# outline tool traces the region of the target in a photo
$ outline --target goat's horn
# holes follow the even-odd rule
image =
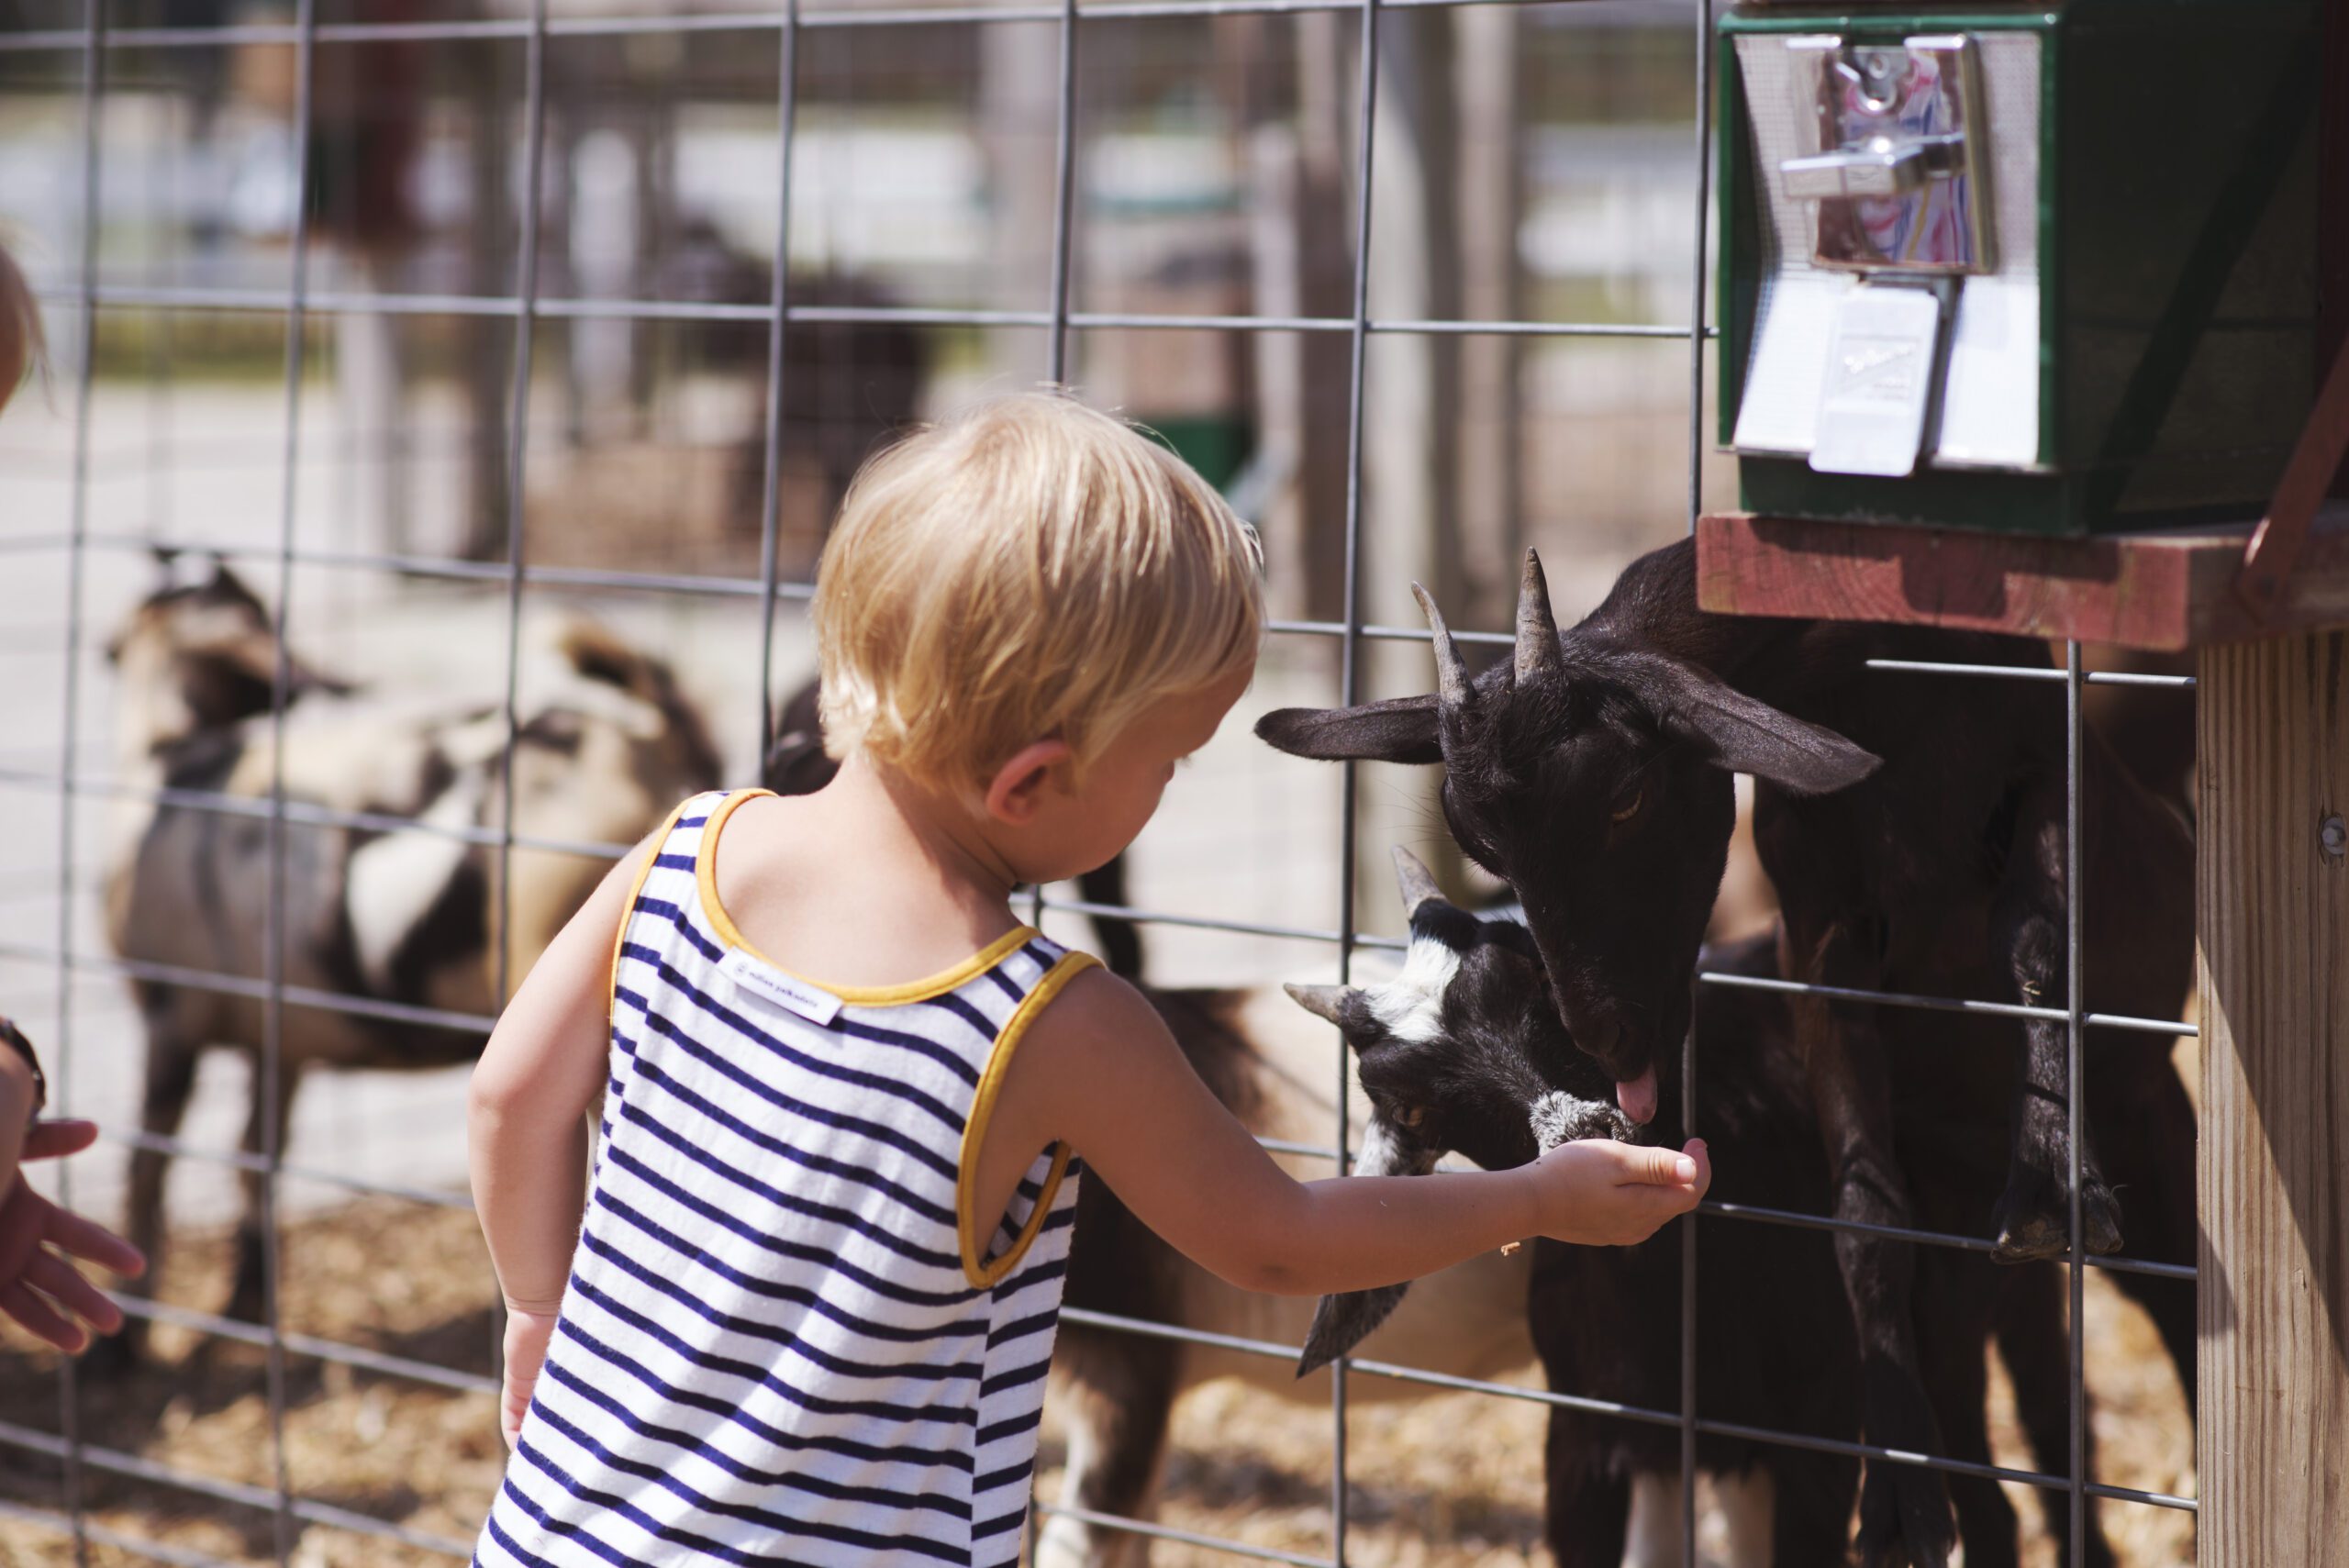
[[[1458,705],[1467,699],[1469,684],[1449,630],[1431,596],[1422,585],[1415,582],[1412,585],[1412,592],[1426,617],[1432,633],[1440,700],[1447,706]]]
[[[1526,555],[1517,614],[1513,670],[1517,678],[1557,668],[1562,662],[1559,638],[1547,591],[1546,581],[1537,552],[1530,547]]]
[[[1341,1023],[1343,1005],[1350,987],[1341,985],[1285,984],[1283,989],[1302,1007],[1333,1024]]]
[[[1392,855],[1403,906],[1408,917],[1430,899],[1446,902],[1443,893],[1426,865],[1408,850],[1399,844],[1393,847]]]

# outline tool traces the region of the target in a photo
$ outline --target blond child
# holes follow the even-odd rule
[[[509,1310],[503,1417],[515,1452],[476,1551],[481,1564],[1011,1562],[1018,1557],[1079,1174],[1105,1179],[1138,1217],[1201,1265],[1245,1288],[1302,1295],[1404,1281],[1528,1234],[1590,1243],[1631,1243],[1696,1204],[1709,1178],[1702,1152],[1575,1143],[1515,1172],[1295,1182],[1203,1086],[1140,994],[1014,917],[1012,889],[1073,876],[1119,853],[1150,819],[1178,761],[1205,744],[1250,681],[1264,625],[1254,538],[1195,473],[1125,423],[1054,395],[1008,398],[898,444],[859,476],[821,562],[815,610],[827,743],[842,765],[829,787],[799,799],[751,791],[697,795],[613,873],[524,980],[473,1079],[471,1139],[474,1192]],[[602,1136],[589,1177],[587,1113],[600,1102]]]

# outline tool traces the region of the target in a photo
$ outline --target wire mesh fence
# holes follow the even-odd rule
[[[73,386],[59,507],[36,506],[0,539],[0,555],[61,560],[61,732],[54,767],[24,752],[0,762],[0,788],[54,802],[53,937],[0,940],[0,959],[53,974],[52,1041],[60,1106],[73,1106],[78,983],[91,976],[260,1005],[258,1144],[226,1153],[175,1136],[109,1125],[112,1142],[253,1177],[266,1250],[257,1321],[140,1300],[135,1316],[257,1348],[265,1356],[264,1483],[195,1473],[83,1436],[86,1380],[61,1367],[56,1429],[0,1421],[0,1445],[60,1467],[60,1507],[6,1504],[5,1518],[91,1548],[174,1564],[224,1560],[95,1521],[83,1505],[87,1474],[131,1477],[267,1515],[275,1561],[295,1562],[303,1529],[319,1525],[461,1558],[470,1542],[350,1508],[297,1486],[285,1461],[289,1366],[311,1362],[460,1391],[494,1392],[491,1376],[289,1329],[278,1296],[286,1183],[462,1209],[455,1193],[289,1161],[283,1144],[286,1019],[314,1014],[478,1038],[486,1012],[402,1004],[299,983],[285,973],[287,861],[296,829],[415,834],[491,851],[503,929],[510,929],[517,852],[607,861],[623,844],[517,828],[526,604],[538,590],[755,605],[753,756],[774,736],[782,610],[808,597],[810,550],[785,535],[798,380],[821,371],[792,329],[920,333],[1031,343],[1041,379],[1081,382],[1079,339],[1291,337],[1342,344],[1343,418],[1334,425],[1338,550],[1324,584],[1272,628],[1275,642],[1334,650],[1337,701],[1367,695],[1369,651],[1429,634],[1374,618],[1365,515],[1375,344],[1444,339],[1682,345],[1687,355],[1686,508],[1692,520],[1704,497],[1711,4],[1566,0],[1542,6],[1681,28],[1692,135],[1677,195],[1694,194],[1671,265],[1685,271],[1688,311],[1681,321],[1576,318],[1572,309],[1442,316],[1375,310],[1382,158],[1409,155],[1379,117],[1386,73],[1410,42],[1389,16],[1470,9],[1469,0],[1141,0],[629,15],[541,0],[494,16],[420,4],[362,15],[330,0],[298,0],[289,18],[62,0],[23,9],[0,61],[72,85],[78,116],[74,253],[39,274]],[[278,336],[279,439],[273,452],[237,458],[269,474],[263,532],[174,525],[169,543],[266,572],[281,628],[305,613],[296,584],[330,573],[496,593],[500,806],[493,823],[436,821],[297,798],[285,778],[286,727],[300,673],[284,636],[267,672],[271,773],[258,791],[145,783],[89,759],[87,574],[94,561],[150,550],[158,532],[99,522],[91,496],[106,483],[94,391],[102,361],[155,379],[171,375],[169,344],[126,348],[108,325],[262,326]],[[1109,221],[1080,173],[1089,64],[1117,30],[1243,17],[1329,24],[1281,45],[1345,69],[1342,274],[1277,312],[1089,307],[1106,292],[1081,287],[1087,225]],[[127,88],[147,72],[265,57],[277,75],[290,163],[276,177],[297,195],[322,185],[321,83],[341,95],[414,51],[474,52],[472,138],[511,158],[512,233],[470,277],[372,263],[362,217],[296,195],[280,286],[256,281],[256,265],[127,267],[106,254],[105,214],[169,192],[118,193],[105,162]],[[729,495],[758,517],[753,571],[613,567],[561,560],[528,517],[540,362],[553,332],[576,355],[611,323],[637,332],[715,332],[763,374],[754,441]],[[1008,269],[1041,287],[923,274],[900,297],[826,295],[793,271],[801,139],[836,134],[828,109],[892,52],[947,95],[1014,94],[1009,130],[1040,226]],[[687,242],[670,234],[614,275],[582,261],[580,196],[548,197],[551,136],[572,137],[588,47],[724,50],[730,135],[762,174],[770,265],[718,299],[678,280]],[[496,526],[464,550],[372,547],[321,529],[309,474],[322,444],[358,451],[380,432],[317,429],[308,384],[318,328],[362,317],[450,340],[491,330],[507,371],[477,407],[495,407],[481,515]],[[1340,1362],[1333,1384],[1327,1545],[1307,1553],[1037,1502],[1036,1513],[1269,1562],[1348,1562],[1347,1385],[1361,1377],[1464,1392],[1672,1429],[1691,1477],[1700,1436],[1784,1445],[2068,1494],[2076,1562],[2091,1497],[2191,1511],[2192,1497],[2095,1482],[2084,1463],[2083,1269],[2070,1268],[2069,1470],[2064,1474],[1751,1427],[1703,1415],[1694,1332],[1706,1228],[1726,1223],[1861,1233],[1981,1253],[1988,1240],[1715,1201],[1681,1224],[1680,1404],[1659,1409],[1362,1359]],[[92,951],[84,932],[86,810],[163,806],[266,830],[262,973],[232,973]],[[1096,902],[1041,888],[1028,895],[1038,919],[1100,916],[1323,949],[1346,980],[1359,953],[1403,946],[1361,919],[1362,780],[1347,762],[1328,828],[1335,919],[1318,926]],[[2067,916],[2070,991],[2062,1006],[1854,990],[1710,973],[1700,983],[2066,1027],[2076,1195],[2083,1031],[2192,1036],[2190,1024],[2091,1012],[2084,1003],[2081,898]],[[2080,887],[2082,694],[2091,684],[2155,688],[2189,701],[2185,677],[2085,673],[2076,644],[2061,670],[1876,661],[1888,679],[2022,679],[2063,684],[2073,889]],[[1071,1308],[1071,1323],[1287,1361],[1297,1346]],[[1048,41],[1008,89],[973,78],[989,37],[1024,30]],[[1350,1165],[1348,1060],[1331,1044],[1338,1118],[1327,1145],[1268,1140],[1285,1153]],[[2088,1259],[2098,1268],[2190,1280],[2191,1267],[2121,1257]],[[1702,1042],[1683,1048],[1684,1117],[1694,1134]],[[1696,1568],[1698,1490],[1680,1489],[1682,1560]],[[435,437],[408,430],[388,462],[423,466]],[[1246,61],[1206,50],[1188,68],[1245,71]],[[506,994],[510,942],[497,942],[492,995]],[[830,221],[858,209],[852,190],[833,195]],[[641,75],[622,79],[613,97],[648,91]],[[173,439],[147,431],[149,460]]]

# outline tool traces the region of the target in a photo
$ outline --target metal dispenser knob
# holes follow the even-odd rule
[[[1876,136],[1861,145],[1816,155],[1783,160],[1779,168],[1786,195],[1796,200],[1817,200],[1895,197],[1917,190],[1930,179],[1949,177],[1965,172],[1965,137],[1960,133],[1925,136],[1898,141],[1888,136]]]

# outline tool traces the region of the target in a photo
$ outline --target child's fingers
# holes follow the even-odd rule
[[[21,1157],[27,1161],[57,1158],[82,1151],[95,1142],[99,1129],[94,1121],[67,1118],[51,1118],[36,1123],[26,1136]]]
[[[1697,1184],[1702,1169],[1697,1154],[1701,1153],[1701,1145],[1692,1143],[1690,1154],[1661,1147],[1609,1144],[1609,1148],[1618,1151],[1619,1179],[1621,1184],[1667,1187]]]
[[[99,1332],[113,1333],[120,1329],[124,1316],[120,1307],[61,1258],[50,1252],[39,1253],[24,1273],[21,1280],[61,1311],[82,1320]]]
[[[94,1222],[66,1210],[53,1208],[46,1218],[44,1239],[62,1251],[126,1277],[137,1277],[146,1271],[146,1258],[137,1248]]]
[[[501,1434],[510,1451],[518,1441],[518,1433],[529,1402],[531,1383],[525,1383],[518,1387],[510,1375],[507,1380],[501,1403],[500,1417]]]
[[[1708,1146],[1703,1139],[1692,1139],[1685,1146],[1684,1154],[1695,1163],[1697,1172],[1694,1181],[1695,1191],[1699,1198],[1709,1190],[1712,1175]]]
[[[1677,1185],[1636,1185],[1617,1189],[1619,1232],[1610,1239],[1618,1244],[1633,1245],[1650,1239],[1662,1226],[1695,1208],[1699,1197],[1692,1187]]]
[[[10,1318],[29,1333],[68,1354],[78,1354],[88,1343],[88,1335],[81,1326],[58,1312],[51,1304],[19,1280],[0,1292],[0,1313]]]

